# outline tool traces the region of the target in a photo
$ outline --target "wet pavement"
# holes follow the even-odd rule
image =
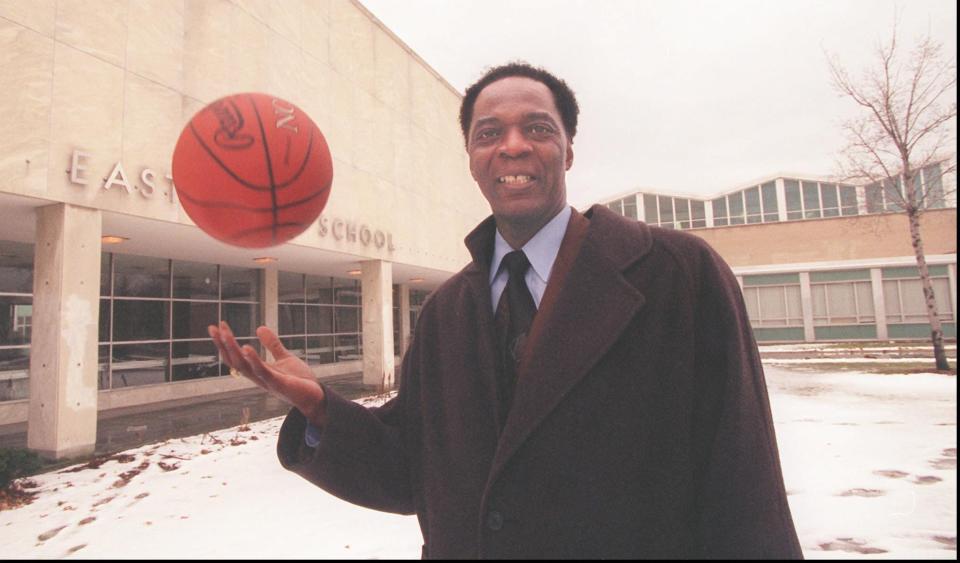
[[[168,439],[194,435],[284,415],[289,411],[290,405],[257,388],[212,396],[207,400],[185,404],[182,400],[101,412],[98,417],[95,455],[108,454]],[[362,375],[360,372],[321,380],[326,385],[346,398],[351,399],[378,393],[379,387],[362,386]],[[27,444],[27,422],[0,426],[0,448],[25,448]]]

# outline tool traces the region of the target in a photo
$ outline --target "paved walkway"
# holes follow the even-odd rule
[[[244,410],[249,409],[248,423],[284,415],[290,410],[289,405],[258,389],[253,389],[215,395],[204,401],[186,404],[181,400],[101,412],[98,417],[95,455],[112,453],[167,439],[194,435],[239,425],[244,421]],[[379,389],[362,386],[362,373],[358,372],[321,380],[344,397],[352,399],[376,393]],[[27,444],[27,422],[0,426],[0,448],[9,447],[25,448]]]

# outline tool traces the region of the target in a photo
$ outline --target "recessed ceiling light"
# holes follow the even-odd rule
[[[411,283],[420,283],[426,280],[423,279],[425,278],[417,277],[415,278],[410,278],[409,281]]]
[[[348,270],[347,273],[349,275],[355,276],[357,275],[361,275],[363,270],[359,269]]]
[[[129,240],[127,237],[118,236],[114,235],[105,235],[101,237],[102,244],[117,244]]]
[[[274,257],[265,256],[263,257],[258,257],[253,259],[254,262],[261,263],[268,263],[277,262],[278,259]]]

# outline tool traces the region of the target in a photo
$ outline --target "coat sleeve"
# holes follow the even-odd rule
[[[333,495],[352,503],[377,510],[402,514],[412,514],[414,510],[410,482],[409,453],[405,443],[408,422],[404,407],[407,393],[405,381],[412,378],[412,374],[406,369],[409,364],[405,359],[399,395],[381,407],[368,409],[342,397],[324,385],[327,404],[327,422],[320,435],[320,443],[314,448],[307,447],[304,437],[308,422],[297,409],[292,409],[282,425],[277,448],[278,457],[283,467],[300,475]]]
[[[697,494],[697,535],[704,557],[738,559],[747,558],[790,559],[803,557],[787,501],[764,374],[739,285],[730,269],[712,249],[704,245],[696,287],[698,292],[696,343],[697,396],[695,408],[695,463]]]

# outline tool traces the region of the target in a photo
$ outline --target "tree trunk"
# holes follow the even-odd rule
[[[944,348],[942,327],[937,310],[936,300],[925,257],[922,238],[920,231],[920,222],[919,211],[913,206],[907,212],[911,237],[922,285],[931,331],[931,336],[937,370],[950,370]]]

